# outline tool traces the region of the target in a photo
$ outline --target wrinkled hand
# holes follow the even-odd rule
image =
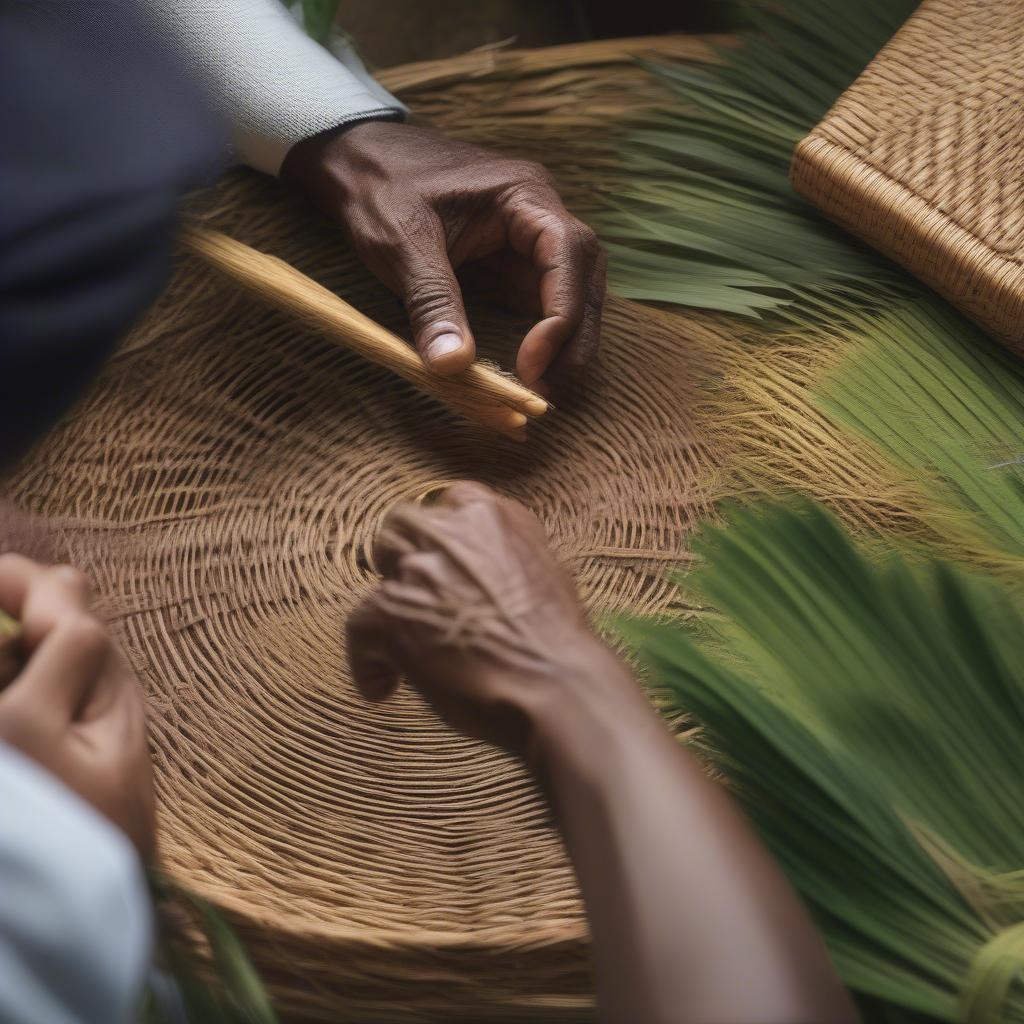
[[[0,691],[0,738],[41,765],[123,830],[146,860],[154,850],[154,798],[142,695],[136,677],[103,624],[89,612],[88,587],[82,574],[67,566],[47,567],[16,554],[0,554],[0,608],[21,623],[23,667]]]
[[[631,679],[617,658],[590,632],[573,582],[550,553],[541,523],[524,507],[478,484],[460,483],[449,487],[434,506],[400,505],[390,513],[378,536],[374,557],[384,579],[378,591],[351,616],[348,626],[349,657],[355,681],[366,697],[379,700],[391,694],[402,674],[417,688],[449,724],[468,734],[525,754],[536,724],[547,716],[565,714],[575,701],[591,701],[594,689],[610,682],[635,695]]]
[[[530,386],[545,378],[557,385],[571,383],[597,351],[607,263],[593,231],[566,211],[548,173],[538,164],[517,160],[411,125],[369,121],[336,134],[308,139],[292,147],[281,174],[296,183],[321,209],[342,223],[365,264],[405,302],[418,350],[431,367],[443,375],[458,372],[473,362],[475,347],[455,271],[466,267],[480,287],[505,304],[541,319],[523,338],[515,365],[519,377]]]

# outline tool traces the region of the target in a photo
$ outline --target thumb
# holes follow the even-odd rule
[[[349,617],[346,627],[349,666],[355,686],[366,700],[383,701],[394,692],[399,682],[399,675],[390,652],[393,633],[388,627],[383,614],[372,597],[365,600]]]
[[[405,254],[404,272],[399,274],[401,293],[410,321],[417,350],[431,370],[446,376],[460,372],[470,365],[475,357],[475,344],[465,311],[460,287],[449,259],[443,230],[439,224],[429,239],[421,239],[414,251]]]

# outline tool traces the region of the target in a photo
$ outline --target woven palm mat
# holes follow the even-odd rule
[[[195,261],[183,260],[168,290],[71,415],[7,483],[12,498],[61,524],[66,555],[91,575],[148,694],[157,783],[162,858],[174,876],[221,906],[240,929],[280,1009],[295,1020],[586,1019],[592,1007],[585,924],[571,872],[539,797],[520,766],[502,754],[449,732],[408,689],[379,707],[359,700],[347,674],[342,636],[345,616],[373,586],[372,539],[388,507],[452,479],[470,477],[493,485],[536,510],[594,610],[672,611],[674,589],[666,578],[693,527],[710,512],[718,476],[694,421],[694,381],[721,339],[713,325],[610,300],[602,356],[583,403],[537,423],[527,446],[480,433],[401,382],[245,296]],[[508,120],[515,144],[528,137],[570,185],[589,165],[597,176],[592,125],[622,106],[623,88],[638,80],[629,48],[595,44],[591,75],[575,47],[569,64],[545,54],[538,70],[508,72],[486,54],[460,78],[447,68],[441,81],[413,68],[406,96],[417,106],[449,110],[445,126],[458,122],[450,91],[484,96],[471,118],[526,73],[521,117]],[[268,179],[240,172],[198,200],[197,209],[217,228],[289,260],[395,330],[404,330],[402,311],[347,252],[336,231]],[[522,326],[491,310],[472,312],[483,350],[507,359]],[[558,95],[572,107],[576,135],[544,122]],[[478,132],[496,142],[501,118]],[[582,76],[576,92],[564,76]]]
[[[896,260],[1017,352],[1024,354],[1024,133],[1020,107],[1024,85],[1024,0],[926,0],[795,152],[792,173],[794,186],[837,222]]]

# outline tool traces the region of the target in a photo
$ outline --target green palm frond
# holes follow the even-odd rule
[[[852,290],[852,298],[882,286],[898,291],[910,287],[901,272],[833,228],[790,188],[787,172],[793,149],[917,5],[911,0],[868,0],[854,5],[841,0],[788,0],[781,4],[749,4],[743,8],[745,19],[756,31],[742,34],[740,47],[720,50],[721,64],[696,66],[647,65],[666,83],[675,99],[624,135],[620,150],[627,183],[606,199],[607,209],[596,219],[602,234],[611,244],[611,284],[620,295],[755,316],[809,295],[825,295],[835,300]],[[703,268],[701,288],[690,283],[695,264]],[[652,275],[660,282],[653,290],[647,280]]]
[[[141,1013],[142,1024],[180,1024],[182,1009],[189,1024],[277,1024],[278,1019],[264,987],[241,942],[225,919],[211,903],[158,872],[151,872],[150,882],[159,922],[158,960],[168,972],[174,990],[168,994],[153,987],[147,993]],[[195,938],[201,936],[209,950],[210,963],[203,966],[197,958]]]
[[[991,1004],[985,1021],[1024,1021],[1024,962],[1014,946],[1014,927],[1024,916],[1024,872],[1020,871],[1024,781],[1024,615],[1005,590],[940,563],[915,566],[894,555],[875,565],[853,546],[833,518],[817,507],[734,511],[725,529],[708,530],[697,546],[704,563],[688,582],[717,614],[696,625],[632,623],[624,628],[662,685],[699,720],[754,824],[815,914],[840,972],[852,988],[891,1007],[942,1020],[958,1020],[965,1007]]]
[[[745,19],[756,30],[742,34],[740,46],[720,50],[720,64],[649,67],[669,88],[672,98],[622,137],[621,160],[628,172],[622,184],[603,197],[604,211],[597,219],[611,256],[611,285],[620,295],[761,320],[756,329],[812,355],[827,371],[823,381],[808,369],[809,400],[845,433],[868,444],[916,499],[914,512],[900,509],[891,520],[919,521],[944,550],[975,565],[1019,576],[1024,540],[1024,369],[905,272],[832,226],[792,190],[786,173],[794,147],[916,6],[913,0],[783,0],[746,4]],[[808,450],[794,453],[809,475],[835,472],[820,490],[838,495],[846,485],[842,450]],[[809,415],[804,398],[775,411],[796,418]],[[738,453],[738,458],[757,458],[756,448]],[[731,380],[733,392],[750,384]]]
[[[857,345],[817,387],[820,404],[831,416],[882,449],[924,493],[936,534],[957,538],[978,565],[1007,565],[1018,582],[1024,563],[1024,364],[935,297],[926,293],[914,300],[893,304],[877,313],[850,313],[847,332]]]

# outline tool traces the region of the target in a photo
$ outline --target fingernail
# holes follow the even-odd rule
[[[505,429],[514,430],[526,426],[528,420],[527,416],[511,409],[504,418],[503,425]]]
[[[462,346],[462,338],[456,333],[444,333],[439,335],[427,344],[425,354],[428,361],[434,361],[459,350]]]

